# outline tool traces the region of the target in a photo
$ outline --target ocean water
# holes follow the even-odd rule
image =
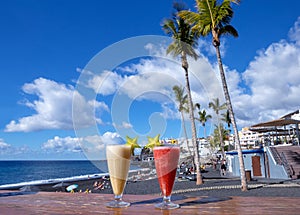
[[[10,186],[24,184],[22,185],[33,184],[52,183],[57,181],[66,180],[83,179],[91,177],[97,177],[102,175],[107,174],[107,168],[106,161],[73,161],[67,160],[69,161],[0,161],[0,188],[4,188]]]

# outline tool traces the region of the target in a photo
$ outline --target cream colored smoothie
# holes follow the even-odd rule
[[[106,148],[106,152],[108,167],[111,182],[114,194],[117,196],[121,196],[125,187],[128,175],[128,172],[130,167],[131,147],[126,145],[108,145]]]

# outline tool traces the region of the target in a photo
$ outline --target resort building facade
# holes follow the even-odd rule
[[[240,132],[239,130],[239,135],[241,147],[243,149],[250,149],[259,148],[261,144],[263,135],[264,134],[253,131],[250,130],[249,127],[244,127]]]

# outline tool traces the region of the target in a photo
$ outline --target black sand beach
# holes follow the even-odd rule
[[[249,181],[248,184],[249,190],[245,192],[241,191],[240,186],[240,178],[228,178],[220,176],[219,170],[214,170],[209,168],[204,172],[202,174],[204,180],[204,184],[197,186],[195,182],[185,179],[176,179],[173,190],[173,196],[181,196],[183,195],[188,197],[195,196],[225,197],[234,196],[257,196],[264,197],[268,196],[281,197],[300,197],[300,180],[273,180],[260,178]],[[137,195],[149,194],[160,195],[159,185],[154,173],[145,175],[141,179],[137,180],[136,174],[130,176],[125,189],[124,194],[139,194]],[[102,179],[95,179],[91,179],[69,182],[67,184],[78,184],[77,192],[101,193],[112,194],[112,190],[108,179],[104,189],[98,189],[95,187],[95,183]],[[30,186],[23,191],[28,192],[67,192],[64,187],[53,188],[53,184],[48,184],[44,185]]]

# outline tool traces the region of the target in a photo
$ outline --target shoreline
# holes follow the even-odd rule
[[[34,190],[35,191],[41,191],[54,192],[58,190],[58,189],[53,188],[54,185],[61,183],[70,184],[68,185],[75,184],[81,184],[83,185],[87,183],[92,181],[93,182],[97,181],[100,179],[105,178],[109,178],[109,173],[100,173],[96,174],[93,174],[77,176],[61,178],[49,179],[32,181],[16,183],[12,184],[6,184],[0,185],[0,190],[23,190],[30,191],[30,189]],[[150,168],[140,168],[142,169],[138,169],[130,170],[128,174],[128,182],[131,181],[148,180],[156,177],[156,173]]]
[[[201,185],[196,185],[196,181],[183,178],[177,178],[174,184],[172,196],[212,196],[217,197],[240,196],[269,196],[280,197],[278,196],[287,197],[300,197],[300,180],[270,180],[262,178],[254,179],[248,182],[248,191],[243,192],[240,188],[240,178],[231,178],[221,177],[219,170],[215,170],[209,167],[208,170],[202,173],[204,183]],[[160,196],[160,190],[157,178],[155,172],[150,168],[145,168],[143,169],[130,171],[124,193],[124,195],[128,194],[139,195],[156,195]],[[65,186],[59,186],[55,188],[53,186],[59,182],[48,184],[43,184],[21,187],[16,187],[13,189],[4,189],[7,190],[13,190],[23,192],[67,192],[65,189],[67,185],[75,184],[79,185],[75,192],[85,192],[91,194],[103,193],[104,194],[113,194],[108,177],[106,178],[107,182],[104,189],[95,189],[95,182],[98,182],[101,177],[98,178],[91,178],[83,180],[78,180],[66,182]]]

